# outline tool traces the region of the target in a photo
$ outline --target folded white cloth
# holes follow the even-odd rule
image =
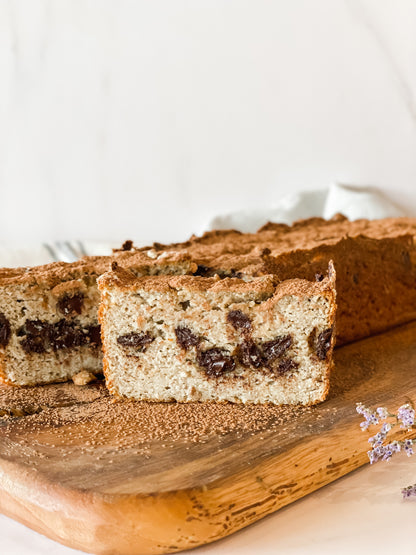
[[[374,219],[405,216],[404,212],[400,209],[389,199],[376,189],[371,187],[356,187],[338,184],[332,184],[328,188],[291,194],[284,197],[275,205],[261,210],[243,210],[215,216],[211,219],[201,228],[201,232],[214,229],[237,229],[244,232],[254,232],[268,221],[290,224],[297,220],[317,216],[328,219],[337,213],[342,213],[351,220],[363,218]]]
[[[356,187],[334,184],[328,188],[312,191],[306,191],[285,196],[280,202],[271,207],[260,210],[244,210],[216,216],[209,220],[199,231],[201,233],[207,230],[216,229],[238,229],[245,232],[254,232],[268,221],[291,224],[295,220],[318,216],[328,219],[340,212],[352,220],[362,218],[375,219],[387,217],[397,217],[406,215],[395,204],[375,188],[365,187]],[[0,244],[0,267],[30,266],[49,263],[53,261],[50,251],[43,245],[28,245],[24,248],[18,248]],[[99,255],[110,254],[112,245],[108,243],[88,242],[82,242],[87,253],[93,255]]]

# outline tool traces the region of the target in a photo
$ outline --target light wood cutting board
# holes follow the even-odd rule
[[[68,384],[24,389],[0,388],[0,414],[10,414],[0,419],[0,511],[59,542],[89,552],[107,554],[140,554],[176,552],[220,539],[346,474],[367,462],[368,434],[361,432],[355,406],[357,402],[394,409],[410,399],[416,400],[416,322],[387,333],[338,349],[329,400],[319,406],[292,410],[285,408],[214,405],[149,404],[126,401],[113,402],[102,385],[79,387]]]

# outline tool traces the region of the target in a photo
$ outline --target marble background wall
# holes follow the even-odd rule
[[[416,3],[412,0],[205,0],[0,0],[0,240],[18,242],[81,237],[96,239],[178,240],[199,229],[205,220],[218,211],[271,205],[288,192],[325,186],[334,181],[378,186],[416,216]]]

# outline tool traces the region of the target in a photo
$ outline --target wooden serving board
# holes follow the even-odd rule
[[[410,399],[416,399],[416,322],[387,333],[338,349],[329,400],[313,408],[248,407],[223,404],[195,405],[137,403],[126,401],[113,402],[102,385],[79,387],[68,384],[24,389],[0,388],[0,429],[0,511],[59,542],[91,553],[136,554],[176,552],[220,539],[342,476],[367,462],[368,434],[361,432],[355,406],[357,402],[394,409]]]

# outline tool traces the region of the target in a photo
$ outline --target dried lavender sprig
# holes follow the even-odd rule
[[[385,461],[389,461],[394,454],[401,451],[401,444],[397,441],[393,441],[392,443],[385,445],[379,445],[371,450],[367,452],[371,464],[372,464],[381,460]]]
[[[379,423],[379,416],[377,412],[361,403],[357,403],[356,409],[357,413],[362,415],[366,419],[360,424],[361,430],[367,430],[370,425],[374,425]]]
[[[416,425],[415,420],[416,411],[410,403],[407,403],[398,408],[397,414],[389,413],[387,408],[383,407],[379,407],[375,409],[366,406],[362,403],[357,403],[356,409],[357,413],[363,415],[366,420],[359,425],[363,430],[367,430],[370,425],[375,425],[388,418],[393,418],[397,421],[390,426],[394,426],[400,423],[400,428],[406,428],[409,430]]]
[[[403,449],[407,455],[408,456],[410,456],[414,454],[413,447],[413,445],[416,441],[416,440],[411,439],[407,439],[402,442],[401,441]]]
[[[414,484],[410,486],[405,487],[407,488],[402,489],[402,492],[403,498],[407,498],[412,496],[416,496],[416,484]]]
[[[377,413],[380,419],[383,420],[387,419],[390,416],[392,416],[385,407],[378,407],[376,410]]]
[[[386,445],[384,443],[392,427],[399,425],[402,428],[409,430],[416,428],[415,415],[415,410],[411,404],[407,403],[403,405],[397,410],[397,414],[392,414],[384,407],[379,407],[375,410],[367,407],[361,403],[357,403],[357,412],[365,417],[365,421],[360,424],[361,430],[367,430],[370,425],[377,424],[381,421],[390,418],[395,419],[395,422],[385,422],[378,433],[368,439],[369,443],[373,446],[371,450],[367,452],[371,464],[381,460],[385,461],[389,461],[394,454],[403,450],[409,456],[414,455],[413,445],[416,444],[416,439],[407,439],[400,441],[394,441]],[[403,498],[407,498],[412,496],[416,496],[416,484],[402,489]]]
[[[373,445],[373,448],[382,445],[387,436],[388,432],[391,430],[391,424],[389,423],[384,423],[380,431],[374,436],[369,438],[367,441]]]
[[[403,405],[398,409],[397,414],[397,420],[401,423],[399,427],[404,428],[411,429],[415,422],[415,411],[413,407],[408,403]]]

